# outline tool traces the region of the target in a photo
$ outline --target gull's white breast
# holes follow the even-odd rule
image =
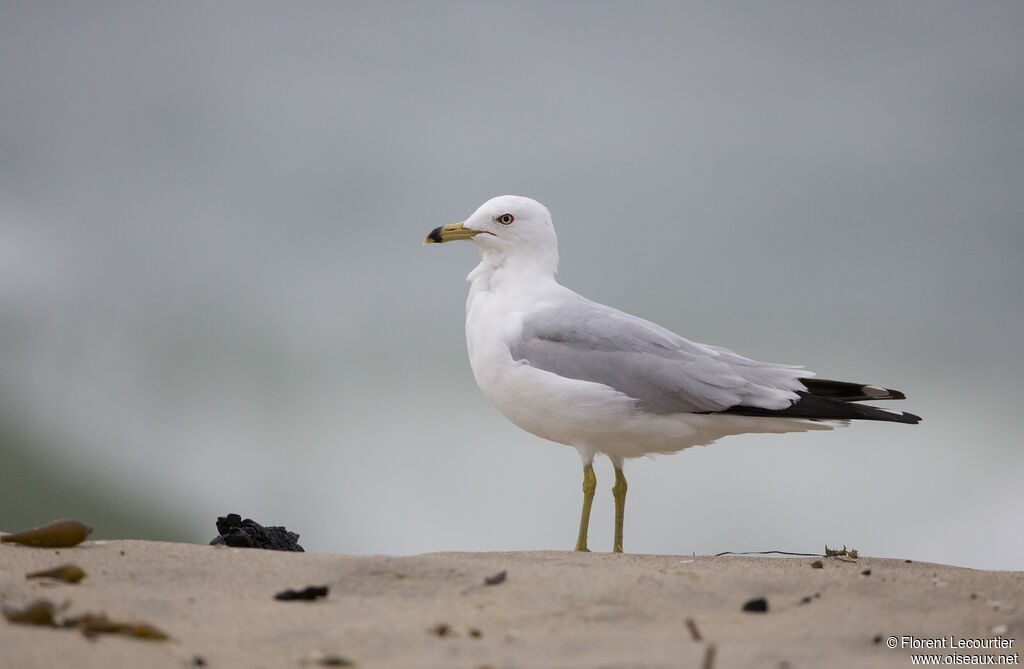
[[[514,424],[536,435],[559,443],[580,446],[604,440],[635,412],[635,401],[603,384],[565,378],[512,359],[509,345],[521,336],[524,314],[557,300],[564,288],[552,281],[546,285],[519,281],[491,282],[488,276],[478,276],[473,281],[467,305],[466,334],[470,363],[480,389],[492,404]]]

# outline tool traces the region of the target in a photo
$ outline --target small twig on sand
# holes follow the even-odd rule
[[[716,652],[716,646],[713,644],[708,644],[706,647],[701,667],[704,669],[713,669]]]
[[[701,641],[702,637],[700,632],[693,618],[689,617],[685,619],[685,623],[694,641]]]
[[[813,553],[801,553],[773,550],[767,551],[750,551],[746,552],[724,551],[715,555],[715,557],[730,555],[761,555],[774,554],[807,557],[825,557],[825,555]]]

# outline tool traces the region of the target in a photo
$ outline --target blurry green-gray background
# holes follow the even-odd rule
[[[861,424],[831,433],[734,437],[672,456],[628,462],[627,551],[683,554],[776,549],[807,551],[844,543],[865,553],[985,568],[1024,569],[1022,416],[1018,390],[1024,370],[1024,3],[1010,2],[705,3],[358,3],[4,2],[0,22],[0,529],[9,531],[64,516],[93,523],[97,537],[209,541],[215,517],[232,511],[299,531],[307,550],[354,553],[571,548],[578,520],[580,467],[575,451],[519,431],[489,406],[472,381],[463,339],[465,276],[478,260],[471,243],[422,248],[427,230],[463,218],[494,194],[528,194],[551,208],[561,238],[561,282],[590,297],[656,321],[692,339],[722,345],[758,359],[804,364],[825,377],[885,384],[908,392],[902,407],[926,417],[920,426]],[[610,466],[602,460],[590,543],[603,551],[611,546]]]

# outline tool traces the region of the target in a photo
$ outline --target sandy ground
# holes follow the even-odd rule
[[[0,667],[270,667],[313,666],[316,659],[336,654],[361,667],[792,667],[911,667],[910,649],[888,649],[887,637],[976,639],[1000,636],[1014,644],[1009,649],[929,651],[956,655],[1019,653],[1024,627],[1024,572],[988,572],[894,559],[860,558],[854,563],[825,558],[821,569],[811,568],[812,558],[714,557],[590,554],[561,552],[445,553],[400,557],[290,553],[185,544],[126,540],[89,542],[58,550],[0,544],[0,602],[17,607],[42,596],[67,607],[61,616],[103,611],[113,619],[136,619],[152,623],[172,637],[165,642],[106,635],[89,640],[76,630],[16,625],[0,619]],[[26,573],[70,562],[82,566],[89,576],[76,585],[25,579]],[[275,592],[309,585],[329,585],[329,597],[311,602],[274,600]],[[744,612],[743,603],[761,595],[769,601],[767,613]],[[505,570],[508,578],[496,585],[484,585],[484,579]]]

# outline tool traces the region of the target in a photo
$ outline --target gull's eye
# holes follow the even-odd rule
[[[504,225],[510,225],[514,220],[514,216],[508,213],[506,213],[495,219],[500,223]]]

